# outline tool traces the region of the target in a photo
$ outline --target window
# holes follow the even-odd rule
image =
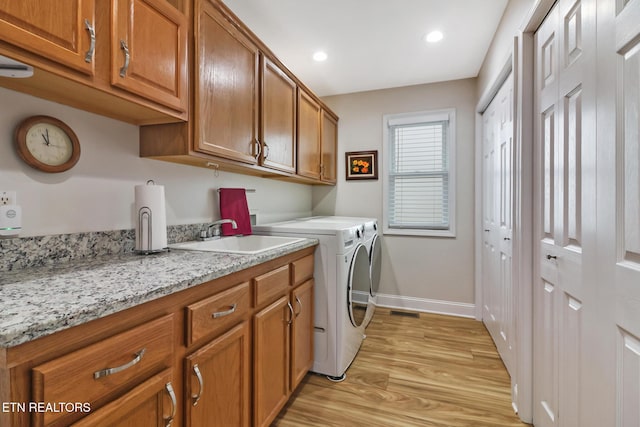
[[[455,109],[443,110],[384,116],[384,144],[383,149],[384,191],[383,222],[385,234],[423,235],[430,236],[455,236],[455,175],[454,171],[455,135]]]

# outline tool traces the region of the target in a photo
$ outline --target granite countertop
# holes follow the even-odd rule
[[[314,238],[305,240],[255,255],[244,255],[194,251],[174,250],[165,253],[143,256],[134,254],[102,257],[1,273],[0,278],[0,348],[10,348],[73,326],[79,325],[238,271],[317,244]]]

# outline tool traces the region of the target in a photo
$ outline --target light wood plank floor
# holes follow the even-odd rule
[[[411,426],[466,427],[528,426],[518,420],[511,406],[509,377],[483,324],[474,320],[439,315],[420,313],[418,318],[393,314],[387,309],[378,308],[367,330],[367,336],[355,360],[347,372],[347,379],[340,383],[332,383],[323,376],[308,374],[288,404],[274,421],[273,426],[326,426],[407,427]]]

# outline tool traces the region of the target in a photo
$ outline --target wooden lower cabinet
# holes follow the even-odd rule
[[[314,318],[313,305],[313,279],[311,279],[296,288],[292,292],[291,303],[294,308],[294,315],[292,324],[291,339],[291,362],[290,387],[293,392],[313,365],[313,322]]]
[[[268,426],[287,401],[290,393],[289,384],[289,328],[293,314],[290,308],[288,296],[283,296],[254,316],[254,426]]]
[[[177,398],[173,387],[171,370],[167,369],[163,372],[152,377],[123,396],[96,411],[71,426],[76,427],[88,427],[92,426],[109,427],[166,427],[172,424],[177,414]]]
[[[207,427],[250,426],[250,344],[251,340],[249,322],[246,321],[238,325],[187,357],[185,365],[187,382],[185,388],[185,397],[186,425]]]
[[[268,426],[272,422],[311,367],[313,363],[313,280],[311,279],[294,289],[287,295],[281,297],[255,315],[254,324],[254,426]]]
[[[116,426],[229,427],[267,426],[273,421],[311,366],[313,351],[313,246],[103,318],[7,349],[0,353],[0,400],[7,402],[38,402],[44,404],[67,402],[86,405],[78,410],[55,412],[0,411],[0,427]]]

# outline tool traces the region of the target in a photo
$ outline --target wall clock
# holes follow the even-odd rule
[[[15,132],[15,141],[18,154],[29,166],[47,173],[59,173],[70,169],[76,164],[80,156],[80,146],[78,138],[71,128],[60,120],[47,116],[40,115],[27,118],[18,125]]]

